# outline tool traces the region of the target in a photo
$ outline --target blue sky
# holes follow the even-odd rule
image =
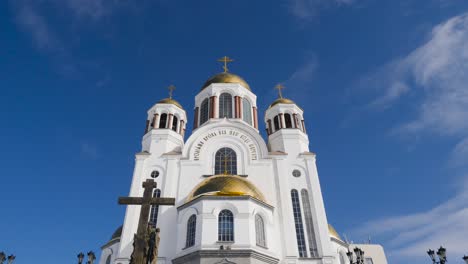
[[[207,78],[222,70],[216,58],[228,55],[236,60],[229,68],[246,79],[258,97],[259,116],[276,97],[272,86],[281,81],[288,87],[283,93],[304,108],[312,150],[318,154],[318,167],[329,221],[339,232],[355,242],[364,242],[370,235],[373,242],[384,244],[390,263],[426,263],[425,249],[446,245],[451,260],[455,263],[468,253],[468,97],[468,2],[460,0],[394,1],[360,0],[208,1],[33,0],[0,1],[0,130],[0,163],[1,185],[0,250],[18,255],[16,263],[72,263],[78,251],[99,250],[123,220],[124,208],[116,204],[117,196],[128,194],[133,168],[134,153],[139,151],[147,110],[153,103],[167,95],[166,88],[170,83],[178,86],[174,96],[187,110],[191,125],[194,96]]]

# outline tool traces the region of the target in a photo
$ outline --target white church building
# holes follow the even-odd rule
[[[188,120],[184,108],[171,96],[158,102],[148,110],[145,131],[142,141],[142,151],[136,154],[135,165],[129,196],[141,197],[143,193],[142,182],[153,178],[158,185],[153,197],[175,197],[175,206],[152,206],[149,218],[150,223],[160,228],[161,239],[158,256],[158,264],[275,264],[279,263],[292,264],[299,263],[350,264],[346,253],[350,247],[328,223],[316,165],[316,154],[309,150],[309,139],[306,129],[303,109],[291,100],[279,96],[267,109],[263,119],[267,133],[266,142],[259,132],[259,122],[257,112],[257,97],[245,80],[226,71],[209,78],[195,97],[193,131],[185,141],[185,133]],[[128,264],[133,249],[132,245],[140,214],[140,205],[127,205],[123,227],[118,228],[107,243],[103,246],[99,264]],[[382,247],[377,246],[378,261],[367,254],[365,264],[387,264]]]

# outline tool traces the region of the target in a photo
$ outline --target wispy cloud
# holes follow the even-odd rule
[[[332,6],[345,6],[350,5],[357,0],[289,0],[289,8],[292,14],[296,17],[300,19],[307,20],[316,17],[321,9],[326,8]]]
[[[451,256],[466,254],[466,239],[468,236],[468,210],[468,193],[462,191],[457,195],[451,199],[430,210],[418,212],[411,214],[376,220],[367,223],[355,233],[362,235],[369,234],[379,237],[386,237],[386,251],[395,258],[409,257],[418,258],[424,255],[425,250],[442,245],[450,249]]]
[[[80,147],[81,154],[85,157],[88,158],[95,160],[99,158],[100,157],[99,152],[97,146],[94,145],[88,142],[81,142]]]
[[[468,45],[468,12],[459,16],[453,17],[434,27],[424,43],[406,56],[395,60],[373,74],[367,77],[365,83],[377,86],[381,95],[369,104],[372,109],[385,109],[393,106],[411,93],[419,98],[415,117],[397,126],[396,131],[402,134],[418,135],[430,133],[443,137],[448,137],[459,142],[452,151],[452,160],[465,165],[468,161]],[[421,256],[427,249],[442,245],[447,246],[454,255],[466,254],[466,245],[468,234],[468,199],[467,184],[463,184],[456,192],[453,198],[431,209],[369,222],[360,229],[360,233],[365,234],[371,233],[385,238],[387,248],[394,257],[414,257]],[[466,175],[462,180],[468,184],[468,175],[466,170],[462,175]],[[455,175],[447,178],[455,180]]]
[[[23,2],[15,2],[16,18],[18,24],[22,29],[30,34],[34,42],[39,49],[48,51],[53,50],[57,50],[62,51],[63,47],[59,39],[51,29],[48,24],[45,18],[37,11],[37,7],[32,3],[28,2]]]
[[[404,132],[417,132],[429,130],[444,135],[468,135],[468,90],[465,86],[468,82],[468,29],[468,13],[450,19],[434,28],[427,42],[404,58],[396,60],[383,68],[384,74],[382,81],[383,94],[372,102],[371,105],[386,107],[390,106],[409,91],[411,86],[422,94],[423,101],[418,111],[417,118],[402,125],[399,129]],[[379,78],[383,75],[379,72],[373,79]]]

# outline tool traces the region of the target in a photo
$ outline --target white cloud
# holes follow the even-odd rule
[[[449,249],[452,256],[466,254],[466,239],[468,236],[468,210],[468,193],[460,191],[458,195],[434,208],[429,210],[401,216],[397,216],[384,219],[375,220],[367,223],[356,232],[361,235],[372,234],[376,237],[383,237],[388,236],[385,246],[388,253],[394,257],[425,257],[424,252],[429,248],[434,248],[443,245]]]
[[[404,124],[399,128],[404,132],[417,132],[428,130],[444,135],[468,135],[468,110],[468,90],[466,85],[468,81],[468,37],[468,13],[450,19],[434,28],[427,42],[404,58],[394,61],[385,67],[371,78],[375,82],[377,78],[382,78],[383,87],[383,95],[374,100],[370,105],[389,106],[409,91],[412,86],[418,86],[424,100],[418,110],[417,118]]]
[[[53,32],[48,25],[46,19],[39,13],[34,5],[28,2],[23,2],[15,7],[17,14],[16,19],[19,26],[24,30],[30,34],[38,48],[42,50],[51,50],[62,49],[61,43]]]
[[[81,142],[80,146],[81,154],[86,157],[94,160],[99,158],[100,155],[99,154],[98,148],[96,146],[91,144],[87,142]]]
[[[355,2],[355,0],[289,0],[289,6],[291,13],[295,16],[300,19],[309,19],[317,16],[320,9],[325,8],[331,6],[336,6],[349,5]]]
[[[449,137],[459,141],[452,151],[452,160],[465,166],[468,160],[468,12],[459,16],[454,17],[434,27],[425,43],[406,56],[390,63],[366,79],[368,84],[375,84],[380,81],[381,96],[372,101],[369,106],[384,108],[391,107],[401,99],[410,93],[417,95],[421,103],[415,105],[417,110],[416,117],[398,126],[397,131],[404,134],[413,134],[430,133],[445,137]],[[443,245],[449,249],[451,256],[461,256],[467,253],[468,233],[468,183],[468,174],[461,180],[466,182],[455,193],[453,198],[431,209],[394,217],[372,221],[364,225],[359,231],[361,235],[370,233],[382,238],[389,254],[398,258],[413,257],[424,257],[425,250]],[[443,177],[454,181],[455,177]],[[411,98],[413,105],[416,101]]]

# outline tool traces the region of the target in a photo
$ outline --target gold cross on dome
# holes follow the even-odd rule
[[[169,91],[169,98],[172,99],[173,93],[173,91],[177,88],[173,85],[171,85],[167,88]]]
[[[277,84],[275,87],[276,90],[277,88],[278,92],[279,98],[283,98],[282,91],[282,90],[286,88],[281,84]]]
[[[224,64],[223,68],[225,73],[229,71],[228,70],[227,63],[231,62],[235,61],[234,60],[226,56],[225,56],[221,58],[216,61],[223,62]]]

